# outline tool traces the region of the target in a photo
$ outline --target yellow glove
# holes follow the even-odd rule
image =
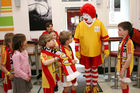
[[[80,53],[81,52],[76,52],[76,56],[79,60],[81,58]]]
[[[105,59],[106,58],[109,56],[109,50],[104,50]]]

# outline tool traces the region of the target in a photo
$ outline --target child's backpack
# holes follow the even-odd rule
[[[135,44],[140,45],[140,30],[133,28],[131,32],[129,34],[131,38],[134,43]]]

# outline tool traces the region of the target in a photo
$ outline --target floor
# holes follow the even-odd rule
[[[103,76],[105,75],[99,75],[99,77],[98,81],[99,85],[103,91],[104,92],[98,92],[101,93],[122,93],[121,90],[122,89],[112,89],[111,87],[114,83],[113,81],[109,82],[105,82],[105,80],[107,77],[107,75]],[[79,76],[77,80],[79,85],[78,84],[77,93],[84,93],[84,89],[86,84],[85,83],[85,79],[82,74],[81,76]],[[130,88],[129,91],[130,89],[129,93],[140,93],[140,88],[136,88],[132,86],[137,82],[135,81],[134,81],[130,84]],[[40,89],[40,85],[33,85],[33,88],[31,92],[32,93],[38,93],[38,90]],[[84,72],[84,67],[78,64],[76,66],[78,71],[83,72]],[[3,91],[2,82],[0,82],[0,93],[4,93]],[[54,93],[62,93],[63,89],[63,87],[59,86],[59,91],[57,92]],[[32,78],[32,83],[34,84],[35,81],[36,83],[36,79],[34,78]],[[36,65],[32,66],[32,69],[36,69],[36,67],[33,67]],[[105,65],[107,68],[108,66],[107,61]],[[39,63],[40,67],[39,65],[39,69],[41,69],[41,65]],[[43,93],[43,92],[42,88],[41,91],[39,93]],[[34,63],[35,59],[35,58],[32,58]],[[114,66],[114,64],[110,64],[113,66]],[[73,49],[74,51],[74,48]]]
[[[113,89],[110,87],[114,84],[113,81],[109,82],[105,82],[105,80],[107,77],[107,75],[103,76],[104,75],[99,75],[99,77],[98,82],[100,86],[103,91],[104,92],[98,92],[101,93],[122,93],[121,90],[122,89]],[[77,93],[84,93],[83,90],[84,92],[85,83],[85,79],[82,74],[81,76],[79,76],[77,80],[79,85],[78,84]],[[128,93],[140,93],[140,88],[136,88],[132,86],[133,84],[134,86],[135,82],[134,80],[130,85],[130,92]],[[40,87],[40,85],[33,85],[33,89],[32,89],[31,93],[38,93],[38,91]],[[62,93],[63,89],[60,85],[59,88],[58,92],[54,92],[57,93]],[[0,88],[0,93],[4,93],[2,89],[2,85]],[[36,80],[34,77],[32,80],[32,83],[36,82]],[[43,93],[43,92],[42,88],[39,93]],[[0,85],[2,84],[1,82]]]

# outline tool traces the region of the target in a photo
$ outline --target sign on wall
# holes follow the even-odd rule
[[[12,8],[12,0],[0,0],[0,31],[13,31],[14,29],[13,25],[13,21]]]
[[[45,24],[48,22],[52,22],[52,13],[51,4],[51,0],[29,0],[28,4],[29,12],[29,17],[30,27],[30,31],[32,31],[45,30],[46,29]]]

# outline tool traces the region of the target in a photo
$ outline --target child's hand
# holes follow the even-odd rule
[[[15,75],[10,73],[9,75],[8,75],[10,80],[13,80],[14,76]]]
[[[56,61],[60,59],[58,57],[54,57],[55,62]]]
[[[27,82],[30,82],[31,81],[31,77],[29,75]]]
[[[56,62],[57,66],[62,66],[61,62]]]
[[[72,60],[73,65],[74,64],[77,63],[77,60]]]
[[[120,74],[120,78],[123,79],[124,75],[124,70],[121,70]]]

